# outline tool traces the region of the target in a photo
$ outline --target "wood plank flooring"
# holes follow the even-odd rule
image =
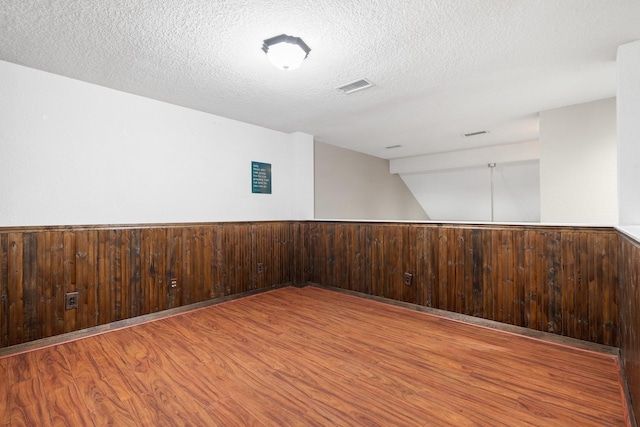
[[[112,332],[7,357],[0,358],[0,426],[96,425],[139,426],[278,426],[297,425],[450,426],[627,426],[616,357],[562,346],[313,287],[299,289],[291,287],[268,292]]]

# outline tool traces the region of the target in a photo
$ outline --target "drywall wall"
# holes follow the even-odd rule
[[[539,195],[539,141],[528,141],[519,143],[427,155],[418,157],[390,160],[391,171],[399,174],[432,220],[455,221],[487,221],[514,222],[536,222],[540,220]],[[489,162],[495,164],[493,171],[493,188],[491,170],[488,166]]]
[[[389,161],[320,142],[316,142],[314,155],[315,163],[315,217],[325,219],[369,219],[392,220],[427,220],[427,216],[406,186],[398,176],[389,173]]]
[[[486,167],[490,163],[502,164],[535,161],[539,160],[539,141],[533,140],[524,142],[448,152],[394,159],[390,160],[390,169],[392,173],[403,174],[453,170],[468,168]]]
[[[411,190],[432,220],[455,221],[475,221],[488,222],[492,221],[499,222],[536,222],[540,221],[539,210],[539,164],[536,159],[523,162],[497,163],[493,171],[493,199],[491,169],[485,164],[474,167],[433,171],[420,173],[400,174],[403,180]]]
[[[137,223],[309,219],[313,218],[313,137],[305,134],[287,134],[251,125],[0,61],[0,226]],[[272,194],[252,194],[251,161],[272,164]]]
[[[617,202],[617,171],[616,98],[602,100],[545,111],[540,113],[540,176],[541,218],[542,222],[617,224],[618,219]]]
[[[633,225],[640,225],[640,193],[639,189],[640,175],[640,41],[619,46],[617,55],[618,77],[617,100],[618,154],[618,189],[619,211],[619,224],[624,226]],[[635,235],[640,236],[636,230]]]

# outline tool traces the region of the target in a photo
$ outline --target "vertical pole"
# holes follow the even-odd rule
[[[488,163],[488,167],[490,168],[491,180],[491,222],[494,222],[494,169],[496,165],[496,163]]]

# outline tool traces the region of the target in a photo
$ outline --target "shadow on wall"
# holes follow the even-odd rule
[[[314,143],[315,187],[315,218],[324,219],[363,219],[386,220],[426,220],[430,219],[409,189],[398,175],[389,173],[389,160],[382,159],[317,141]]]

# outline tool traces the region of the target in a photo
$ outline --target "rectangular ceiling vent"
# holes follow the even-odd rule
[[[336,89],[340,90],[346,94],[350,94],[360,90],[366,89],[375,85],[371,82],[366,79],[360,79],[341,86]]]
[[[489,132],[485,130],[482,131],[474,132],[470,133],[462,134],[466,137],[478,136],[479,135],[486,134]]]

